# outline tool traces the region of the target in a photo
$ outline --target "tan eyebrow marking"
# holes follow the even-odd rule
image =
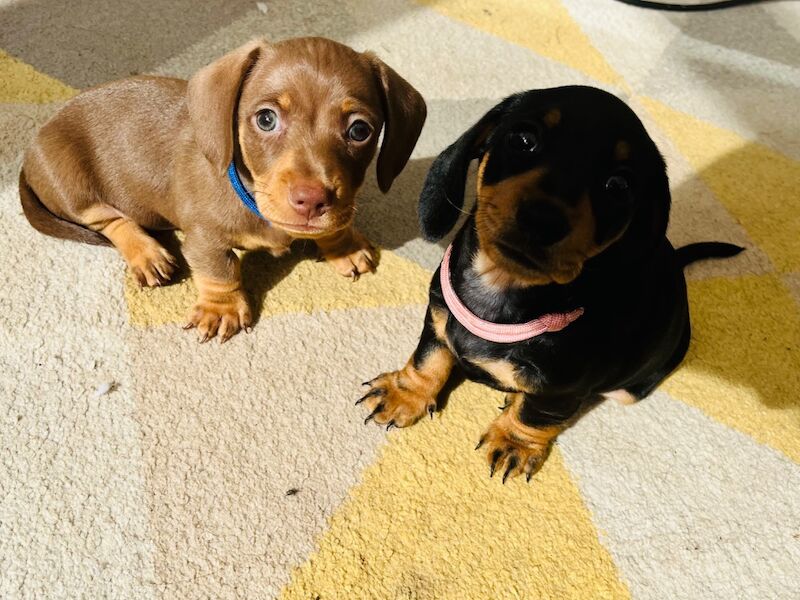
[[[281,109],[285,111],[289,110],[292,104],[291,98],[289,94],[284,92],[278,96],[277,100],[277,104],[279,105]]]
[[[627,160],[630,156],[630,146],[625,140],[619,140],[614,149],[614,160],[619,161],[623,161]]]
[[[341,102],[340,107],[343,114],[351,114],[356,113],[367,116],[370,120],[379,119],[379,115],[375,115],[375,110],[371,107],[369,103],[354,97],[347,97]]]
[[[561,111],[558,109],[552,109],[546,113],[543,120],[547,127],[552,128],[559,124],[561,119]]]
[[[347,98],[341,102],[341,108],[342,112],[346,113],[353,112],[359,109],[361,105],[355,100],[351,98]]]

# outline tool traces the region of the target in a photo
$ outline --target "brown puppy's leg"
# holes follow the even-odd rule
[[[567,426],[569,420],[580,408],[582,402],[564,398],[542,398],[520,392],[508,394],[502,414],[494,420],[486,432],[481,438],[476,448],[486,447],[491,476],[505,466],[503,477],[503,483],[509,478],[525,473],[528,481],[541,467],[552,449],[552,445],[556,438]]]
[[[352,277],[355,282],[363,273],[375,271],[378,260],[377,251],[365,237],[352,226],[337,232],[331,236],[315,240],[321,252],[322,257],[340,274],[347,277]]]
[[[438,395],[448,379],[455,362],[455,358],[443,341],[437,335],[441,318],[440,313],[433,313],[429,307],[424,327],[417,349],[404,368],[398,371],[383,374],[367,383],[371,388],[356,404],[366,401],[370,413],[365,422],[373,419],[380,424],[387,424],[387,429],[393,426],[404,427],[414,424],[427,413],[432,417],[436,407]]]
[[[190,311],[185,329],[198,328],[199,342],[203,343],[219,334],[222,344],[243,328],[248,331],[252,321],[251,311],[242,287],[239,259],[231,249],[217,246],[213,236],[198,232],[189,232],[186,237],[183,248],[198,290],[198,300]]]
[[[140,285],[145,286],[159,286],[169,281],[176,267],[176,261],[166,249],[130,218],[108,204],[96,204],[80,212],[80,222],[90,229],[98,232],[110,240],[120,252]]]

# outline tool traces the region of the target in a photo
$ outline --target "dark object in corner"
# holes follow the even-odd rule
[[[641,8],[678,12],[702,12],[735,7],[765,1],[763,0],[724,0],[700,4],[680,4],[663,2],[646,0],[617,0],[623,3]]]

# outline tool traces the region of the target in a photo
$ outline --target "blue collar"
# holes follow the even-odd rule
[[[259,209],[252,194],[245,188],[240,178],[234,162],[232,160],[227,170],[227,174],[232,187],[243,204],[254,214],[263,220],[269,222],[262,214]]]

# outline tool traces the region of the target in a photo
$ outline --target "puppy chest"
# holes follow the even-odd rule
[[[293,239],[287,233],[277,230],[270,229],[263,232],[249,232],[238,235],[235,243],[236,247],[245,250],[265,250],[269,252],[274,256],[279,256],[288,252]]]
[[[467,364],[472,376],[476,376],[485,382],[489,378],[489,385],[498,389],[509,392],[524,391],[529,392],[533,390],[533,386],[527,375],[520,366],[506,359],[502,359],[479,357],[460,357],[462,362]]]

